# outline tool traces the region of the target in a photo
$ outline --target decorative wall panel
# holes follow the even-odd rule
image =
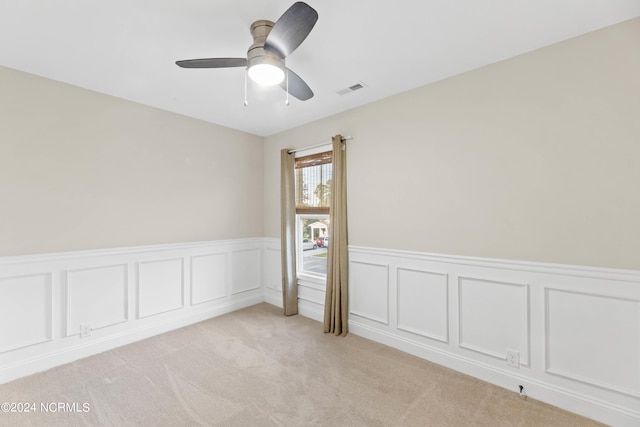
[[[138,317],[142,318],[163,313],[183,307],[184,303],[184,273],[183,258],[173,259],[147,261],[138,263]]]
[[[98,329],[127,321],[128,315],[128,299],[127,264],[68,271],[66,276],[67,304],[67,319],[66,336],[80,334],[80,324],[88,324],[92,330]]]
[[[236,294],[253,290],[260,289],[262,282],[262,263],[261,250],[257,249],[249,249],[245,250],[233,251],[233,263],[234,269],[232,294]]]
[[[226,296],[227,278],[227,257],[226,253],[215,253],[195,256],[191,258],[191,304],[194,305],[214,300]]]
[[[519,352],[521,364],[528,364],[529,342],[528,305],[528,289],[527,285],[466,277],[459,277],[459,343],[460,347],[475,351],[501,359],[507,359],[507,350],[514,350]]]
[[[397,328],[412,333],[444,342],[448,342],[448,285],[447,274],[433,272],[407,268],[397,267]]]
[[[265,286],[269,289],[280,291],[282,290],[282,283],[281,256],[281,251],[276,249],[266,248],[265,252],[264,272],[265,282]]]
[[[546,292],[546,332],[546,366],[547,372],[608,389],[640,397],[640,300],[611,296],[604,294],[592,294],[548,288]]]
[[[5,277],[0,277],[0,353],[48,341],[52,338],[52,278],[50,274],[36,274],[27,276]]]
[[[349,267],[349,299],[350,313],[354,315],[385,324],[389,323],[389,269],[388,265],[352,260]]]

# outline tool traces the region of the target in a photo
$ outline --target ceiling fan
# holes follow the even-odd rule
[[[275,23],[268,20],[259,20],[250,25],[250,31],[254,39],[247,52],[247,58],[216,58],[194,59],[176,61],[177,65],[184,68],[215,68],[246,67],[249,78],[260,84],[267,85],[274,85],[278,84],[289,93],[298,99],[304,101],[312,98],[314,94],[308,85],[294,72],[285,66],[285,60],[306,38],[314,26],[318,18],[317,12],[304,2],[295,2]]]

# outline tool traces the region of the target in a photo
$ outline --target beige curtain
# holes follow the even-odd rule
[[[281,150],[281,252],[282,274],[283,308],[286,316],[298,314],[298,302],[296,268],[295,233],[295,180],[294,176],[295,160],[295,153],[288,153],[288,149]]]
[[[347,233],[346,178],[346,147],[341,135],[337,135],[332,138],[333,152],[333,176],[331,182],[330,218],[328,263],[324,320],[324,332],[345,336],[348,331],[348,257],[347,249],[348,245]]]

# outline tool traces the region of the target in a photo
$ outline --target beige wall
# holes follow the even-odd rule
[[[0,69],[0,255],[11,255],[248,237],[261,237],[263,233],[263,167],[262,138],[1,67]]]
[[[609,267],[640,269],[640,78],[640,18],[408,92],[267,138],[265,142],[265,236],[279,237],[278,150],[283,147],[302,147],[326,141],[336,133],[355,137],[348,144],[348,188],[350,245],[452,254]]]
[[[500,258],[640,269],[640,80],[640,18],[337,115],[265,139],[0,67],[0,255],[9,255],[206,240],[279,235],[278,151],[282,147],[302,147],[326,141],[335,133],[355,136],[348,144],[350,237],[352,245]]]

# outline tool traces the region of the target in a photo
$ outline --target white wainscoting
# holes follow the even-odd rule
[[[614,426],[640,426],[640,271],[632,271],[441,255],[350,246],[349,280],[350,332],[396,348],[516,392],[522,384],[528,396]],[[282,307],[279,239],[265,239],[265,270],[266,301]],[[324,284],[310,277],[298,277],[299,313],[319,321],[323,321]],[[518,351],[519,368],[507,365],[507,351]]]
[[[396,309],[397,315],[397,329],[445,343],[449,343],[449,306],[448,277],[446,273],[410,268],[400,267],[396,268],[397,298]]]
[[[607,293],[584,293],[571,290],[552,288],[546,288],[546,322],[548,330],[546,337],[546,372],[594,385],[606,390],[610,390],[640,398],[640,298],[614,296]]]
[[[234,280],[232,282],[232,294],[234,295],[260,289],[262,285],[262,247],[257,248],[232,251],[233,261]]]
[[[522,384],[528,396],[615,426],[640,426],[640,272],[431,254],[351,246],[349,250],[350,266],[350,332],[360,335],[517,392]],[[279,239],[265,238],[167,245],[32,256],[0,258],[0,383],[264,301],[282,308],[282,284]],[[300,277],[298,286],[299,313],[322,322],[325,294],[323,281],[310,277]],[[507,365],[507,351],[518,351],[519,368]],[[90,327],[90,336],[82,337],[82,326]]]
[[[128,321],[128,264],[119,264],[121,265],[105,266],[66,271],[66,291],[67,311],[66,337],[80,334],[82,324],[90,325],[92,330],[100,329]]]
[[[350,274],[361,279],[350,282],[349,289],[349,309],[351,314],[385,325],[389,325],[389,307],[390,303],[389,292],[389,265],[385,263],[367,262],[354,260],[349,263]]]
[[[529,343],[529,308],[528,285],[476,278],[458,276],[458,337],[459,347],[475,351],[502,360],[507,360],[507,349],[517,351],[519,355],[519,364],[528,365]],[[487,333],[490,331],[499,331],[499,333]],[[399,307],[399,314],[403,308]]]
[[[263,270],[264,239],[257,238],[141,247],[0,258],[0,383],[43,370],[154,335],[256,304],[264,301]],[[268,252],[269,274],[276,274],[270,264],[275,263],[274,254]]]
[[[51,273],[47,273],[19,275],[4,277],[0,277],[0,338],[0,354],[11,351],[16,351],[29,346],[47,342],[52,339],[53,331],[53,319],[52,312],[53,298]]]
[[[271,304],[283,308],[282,286],[281,251],[280,239],[266,238],[264,245],[264,266],[263,264],[264,277],[263,281],[265,289],[265,301]]]
[[[283,307],[281,261],[281,246],[280,239],[274,238],[265,238],[265,260],[264,267],[265,301],[271,304],[281,308]],[[324,318],[325,284],[325,280],[309,275],[299,275],[298,280],[298,306],[299,314],[323,323]]]
[[[640,272],[440,255],[357,247],[349,247],[350,327],[352,332],[517,392],[521,384],[529,396],[606,423],[618,426],[640,426]],[[518,351],[519,367],[507,365],[507,351]]]
[[[137,270],[138,274],[137,281],[137,317],[141,318],[166,313],[170,311],[179,309],[184,306],[184,262],[183,258],[174,258],[140,262],[137,263]]]
[[[216,252],[191,257],[191,304],[195,305],[226,297],[227,296],[228,270],[227,265],[228,257],[226,252]]]

